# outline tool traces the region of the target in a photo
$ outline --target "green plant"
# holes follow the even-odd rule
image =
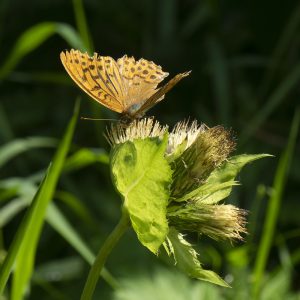
[[[181,232],[194,232],[207,235],[217,240],[222,239],[242,239],[241,233],[245,232],[245,212],[231,205],[218,203],[229,195],[233,186],[237,184],[235,177],[245,164],[269,155],[244,155],[228,158],[235,145],[229,133],[221,127],[207,128],[194,122],[190,125],[186,123],[178,123],[172,132],[168,132],[168,126],[162,126],[152,119],[143,119],[132,122],[127,128],[120,124],[111,127],[106,135],[112,147],[110,165],[113,182],[122,199],[122,215],[118,224],[103,245],[90,271],[81,299],[91,299],[100,273],[110,252],[124,233],[131,225],[141,243],[152,252],[157,255],[162,252],[162,245],[168,256],[173,257],[177,267],[192,277],[227,287],[229,285],[213,272],[202,268],[197,253]]]

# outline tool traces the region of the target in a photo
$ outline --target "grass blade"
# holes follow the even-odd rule
[[[85,148],[81,149],[76,152],[66,160],[64,167],[64,172],[69,172],[80,169],[95,163],[108,164],[109,162],[109,155],[102,149],[88,149]]]
[[[16,198],[11,201],[0,209],[0,228],[2,228],[17,214],[27,206],[27,202],[23,200],[25,199],[20,198]]]
[[[59,34],[69,45],[76,49],[84,51],[85,49],[85,44],[83,39],[82,38],[74,28],[67,24],[63,23],[54,23],[55,25],[55,33]]]
[[[37,199],[40,197],[42,188],[46,181],[48,177],[50,167],[49,167],[41,184],[32,202],[30,209],[28,209],[27,213],[22,221],[10,247],[8,252],[2,265],[0,271],[0,295],[2,295],[13,265],[14,263],[20,247],[22,243],[26,230],[31,224],[34,215],[34,211],[36,211],[37,203]]]
[[[66,156],[69,150],[79,112],[79,102],[76,106],[75,111],[59,147],[56,153],[49,171],[49,174],[46,181],[41,190],[40,196],[37,200],[37,207],[34,212],[33,217],[28,228],[27,229],[25,234],[17,256],[13,280],[11,300],[21,300],[22,298],[33,270],[34,260],[38,242],[44,222],[46,211],[49,204],[53,197],[59,177],[62,171]]]
[[[47,210],[46,220],[52,227],[55,230],[83,257],[90,265],[94,262],[95,256],[84,241],[81,238],[55,204],[50,203]],[[10,185],[8,181],[5,187],[4,183],[0,188],[7,188],[10,186],[17,185],[15,192],[19,197],[14,199],[0,209],[0,229],[4,226],[17,214],[23,209],[28,206],[36,190],[35,185],[22,181],[18,182],[17,180],[12,180]],[[83,218],[82,222],[85,222],[91,226],[97,226],[96,220],[95,222],[89,212],[78,199],[73,196],[74,200],[69,200],[73,202],[72,206],[77,210],[77,214]],[[101,275],[112,288],[116,288],[117,284],[116,280],[104,269]],[[65,192],[56,192],[55,195],[56,199],[60,194],[62,198],[70,199],[72,195]]]
[[[91,53],[93,50],[93,46],[91,37],[86,18],[82,0],[73,0],[73,7],[76,20],[77,28],[78,30],[85,47],[85,50]]]
[[[284,189],[287,180],[289,168],[292,158],[297,136],[299,126],[300,122],[300,109],[298,109],[295,114],[293,121],[287,146],[285,150],[280,158],[277,169],[275,175],[273,187],[273,192],[270,198],[263,230],[262,235],[261,242],[260,242],[255,263],[254,272],[253,276],[254,280],[253,291],[254,299],[258,298],[262,280],[273,239],[281,202]]]
[[[44,22],[36,25],[26,30],[18,39],[14,47],[10,52],[9,56],[5,60],[4,64],[0,68],[0,79],[4,78],[12,71],[22,58],[30,53],[40,46],[44,42],[54,34],[58,34],[69,43],[72,47],[80,49],[84,49],[84,45],[79,35],[70,25],[62,23],[48,22]]]
[[[55,192],[55,199],[59,200],[67,206],[73,214],[79,218],[79,222],[81,222],[90,227],[94,229],[99,227],[99,224],[92,214],[90,212],[83,201],[82,201],[78,198],[72,193],[65,191],[60,190]]]
[[[40,186],[22,222],[19,227],[15,237],[10,247],[0,271],[0,295],[3,291],[5,286],[14,263],[15,263],[15,271],[12,292],[12,298],[13,300],[22,298],[24,291],[32,272],[35,253],[38,240],[43,225],[47,207],[53,196],[59,176],[63,167],[66,156],[68,152],[78,116],[79,105],[77,104],[72,118],[69,124],[64,137],[54,157],[53,162],[50,166],[43,181]]]
[[[77,233],[71,226],[65,218],[64,216],[53,203],[50,203],[47,212],[47,219],[48,223],[68,241],[82,256],[89,264],[92,264],[93,260],[94,260],[95,256],[92,252],[85,244],[78,235]]]
[[[52,138],[42,137],[27,137],[29,138],[20,139],[16,139],[11,142],[8,143],[0,148],[0,167],[1,167],[6,163],[8,163],[11,159],[20,154],[23,152],[30,150],[33,148],[48,147],[55,147],[57,144],[57,140]]]
[[[64,216],[53,203],[50,203],[47,213],[47,220],[50,225],[73,247],[91,266],[94,261],[96,256],[93,253],[73,228]],[[111,287],[116,288],[117,286],[117,282],[105,268],[101,271],[101,275],[103,278]]]

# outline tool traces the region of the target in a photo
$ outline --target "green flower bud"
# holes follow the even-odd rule
[[[200,127],[196,137],[193,138],[194,140],[184,152],[173,161],[172,167],[174,171],[173,175],[172,194],[172,198],[180,197],[194,189],[198,186],[204,183],[213,170],[218,167],[224,162],[235,147],[235,144],[231,136],[230,131],[226,131],[223,127],[219,126],[211,128],[202,127]],[[195,125],[192,125],[191,130],[194,134],[194,129]]]
[[[232,205],[221,204],[217,205],[203,204],[196,201],[191,201],[184,205],[178,205],[169,206],[167,216],[169,221],[169,225],[174,226],[179,232],[194,232],[206,235],[216,240],[234,239],[243,240],[241,234],[246,232],[245,225],[246,223],[245,216],[247,212]]]

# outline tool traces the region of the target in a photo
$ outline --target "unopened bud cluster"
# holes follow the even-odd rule
[[[223,164],[227,162],[229,156],[234,149],[235,145],[231,132],[220,126],[210,128],[204,125],[200,125],[195,121],[190,123],[186,122],[179,122],[170,133],[168,126],[162,126],[152,118],[144,118],[146,119],[136,120],[126,127],[121,124],[113,125],[107,132],[106,136],[112,147],[119,144],[136,139],[157,138],[162,139],[167,133],[168,137],[168,145],[165,153],[165,157],[171,167],[173,173],[169,202],[167,209],[167,217],[169,225],[174,227],[181,232],[195,232],[200,234],[204,234],[216,240],[225,239],[242,239],[241,234],[246,232],[245,225],[245,211],[238,208],[232,205],[222,204],[219,203],[223,198],[219,196],[222,191],[218,191],[218,186],[226,188],[233,186],[232,181],[227,184],[226,179],[219,180],[222,185],[215,185],[211,184],[212,180],[218,182],[218,178],[213,177],[219,176],[217,171]]]

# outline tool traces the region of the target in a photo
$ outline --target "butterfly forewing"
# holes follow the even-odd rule
[[[64,66],[68,73],[75,82],[84,90],[91,96],[93,95],[90,93],[88,83],[86,78],[82,70],[80,62],[77,58],[70,53],[68,52],[64,53],[63,51],[60,56],[62,62]],[[80,65],[79,69],[78,65]]]
[[[147,111],[157,103],[163,99],[165,94],[175,86],[180,80],[189,75],[191,71],[187,72],[178,74],[170,80],[155,93],[149,98],[147,100],[135,113],[133,117],[139,117],[144,115],[146,111]]]
[[[110,57],[106,56],[98,56],[95,52],[94,59],[94,64],[96,65],[97,75],[99,76],[99,80],[103,81],[103,82],[107,89],[109,89],[109,93],[113,95],[118,102],[123,106],[123,100],[125,95],[124,82],[119,70],[118,66],[115,60]]]
[[[117,112],[122,113],[123,111],[123,107],[121,101],[114,95],[113,90],[104,65],[104,60],[99,62],[95,60],[95,57],[89,57],[87,53],[81,53],[75,50],[71,50],[70,52],[66,51],[66,53],[61,52],[61,59],[64,66],[67,71],[74,81],[89,95],[97,101],[103,105]]]
[[[112,58],[108,57],[99,57],[102,59],[99,59],[96,53],[93,57],[89,57],[87,53],[83,54],[77,53],[77,56],[80,56],[82,63],[85,62],[86,69],[84,69],[86,77],[90,84],[90,90],[96,100],[107,107],[117,112],[123,112],[124,108],[121,100],[117,94],[110,78],[112,72],[108,72],[107,69],[108,69],[107,65],[113,66],[112,62],[116,63]],[[110,62],[108,64],[108,58]]]

